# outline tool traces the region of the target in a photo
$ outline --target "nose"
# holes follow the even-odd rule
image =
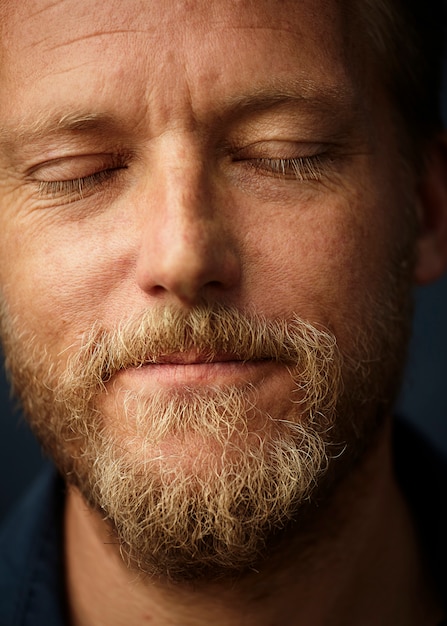
[[[210,188],[206,174],[197,162],[192,166],[181,166],[170,172],[158,172],[155,194],[147,190],[143,203],[147,208],[141,231],[141,242],[137,262],[137,283],[140,289],[154,297],[171,297],[185,305],[191,305],[204,298],[228,291],[238,283],[240,278],[240,262],[231,233],[227,210],[223,210],[220,202]]]

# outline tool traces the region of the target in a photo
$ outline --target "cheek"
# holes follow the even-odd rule
[[[330,200],[316,210],[296,214],[294,218],[282,219],[270,224],[268,228],[258,229],[258,237],[253,242],[252,267],[256,269],[251,276],[251,290],[258,303],[264,302],[264,312],[268,315],[289,315],[292,311],[305,318],[324,325],[338,334],[346,324],[346,320],[358,321],[369,305],[370,299],[382,290],[385,277],[389,273],[392,242],[392,229],[383,216],[377,214],[376,204],[363,198],[354,196],[347,200],[336,202]]]
[[[16,314],[27,329],[35,333],[46,343],[56,347],[78,339],[97,319],[104,320],[106,310],[110,316],[117,315],[124,303],[120,297],[118,287],[126,278],[131,270],[129,266],[129,255],[123,256],[119,238],[86,224],[73,223],[68,226],[42,225],[37,224],[35,228],[10,229],[3,250],[4,260],[1,278],[5,298],[12,314]],[[19,250],[20,254],[13,255],[12,250]],[[25,232],[26,236],[21,237],[20,232]]]

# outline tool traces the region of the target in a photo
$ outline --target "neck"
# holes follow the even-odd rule
[[[112,626],[142,625],[150,622],[156,626],[196,626],[213,623],[217,626],[249,626],[310,624],[314,626],[372,624],[418,626],[435,626],[441,615],[425,572],[408,510],[395,481],[392,468],[390,424],[380,434],[377,444],[369,450],[360,464],[338,486],[330,500],[315,510],[309,530],[288,537],[287,547],[280,548],[257,569],[235,581],[203,582],[194,587],[144,578],[125,566],[107,526],[98,513],[90,511],[76,490],[69,488],[66,512],[66,553],[68,594],[73,626],[92,626],[102,623]]]

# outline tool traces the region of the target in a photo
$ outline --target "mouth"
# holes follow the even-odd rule
[[[170,387],[213,386],[243,384],[258,382],[266,375],[268,369],[274,367],[274,362],[270,359],[247,360],[235,354],[227,353],[214,354],[188,351],[189,352],[175,352],[164,355],[150,356],[144,363],[120,370],[117,375],[121,380],[132,387],[136,386],[142,390],[151,390]]]

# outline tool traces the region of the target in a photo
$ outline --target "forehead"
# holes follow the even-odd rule
[[[244,30],[257,29],[292,33],[299,39],[316,43],[318,48],[331,47],[341,34],[342,16],[348,12],[335,0],[241,0],[130,0],[109,0],[105,3],[100,0],[58,0],[25,0],[18,4],[10,0],[0,0],[0,11],[2,15],[3,35],[8,44],[24,51],[29,45],[35,49],[56,48],[85,43],[87,38],[94,38],[94,45],[103,46],[103,37],[111,35],[124,41],[128,36],[144,38],[149,48],[155,44],[171,42],[171,47],[183,47],[192,34],[203,36],[205,47],[209,35],[216,31],[240,30],[240,37],[244,38]],[[158,49],[152,49],[152,53],[157,53]]]
[[[225,99],[237,98],[250,87],[251,94],[273,87],[280,91],[295,90],[302,99],[323,93],[347,99],[359,88],[358,74],[352,63],[351,21],[347,11],[335,0],[215,0],[129,0],[125,2],[94,0],[26,0],[20,3],[4,2],[2,9],[2,44],[0,109],[5,120],[35,114],[36,110],[49,111],[57,104],[65,105],[68,114],[71,107],[89,110],[118,106],[130,116],[142,115],[144,107],[151,108],[156,99],[159,116],[172,115],[188,101],[199,118],[212,104],[216,107]]]

